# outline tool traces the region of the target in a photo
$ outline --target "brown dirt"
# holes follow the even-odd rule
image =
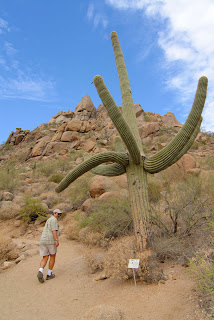
[[[44,320],[48,319],[61,320],[80,320],[88,310],[98,305],[105,305],[119,308],[127,315],[130,320],[187,320],[204,320],[208,319],[198,305],[197,294],[193,280],[185,271],[186,269],[177,265],[173,265],[168,263],[165,267],[165,272],[171,275],[170,279],[163,284],[153,285],[146,285],[138,282],[136,290],[132,280],[127,282],[111,279],[95,281],[97,274],[89,274],[85,258],[89,252],[89,248],[77,242],[67,240],[62,234],[54,271],[56,278],[42,284],[38,282],[36,275],[38,271],[40,260],[40,256],[36,255],[28,257],[17,265],[0,273],[0,300],[1,320],[8,320],[12,319],[21,320]],[[25,242],[32,243],[38,243],[39,236],[33,239],[19,238],[13,240],[17,243]],[[46,266],[45,273],[48,271]]]

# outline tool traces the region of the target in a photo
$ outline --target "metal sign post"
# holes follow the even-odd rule
[[[139,268],[139,264],[140,260],[138,259],[129,259],[128,269],[129,268],[131,268],[133,270],[134,282],[136,290],[137,290],[136,284],[135,269],[138,269]]]

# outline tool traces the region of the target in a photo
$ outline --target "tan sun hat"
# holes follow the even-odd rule
[[[60,209],[56,209],[52,212],[55,213],[62,214],[62,211]]]

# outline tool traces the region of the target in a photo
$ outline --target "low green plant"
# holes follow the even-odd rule
[[[38,219],[39,218],[48,218],[47,215],[47,211],[42,205],[40,201],[40,200],[32,198],[31,196],[26,196],[25,199],[24,205],[21,210],[22,220],[27,222],[29,223]]]
[[[73,161],[74,161],[78,158],[83,156],[84,151],[82,150],[71,150],[70,153],[70,160]]]
[[[53,174],[50,178],[49,180],[50,182],[59,183],[64,177],[64,175],[60,173],[55,173],[57,174]]]
[[[147,122],[152,122],[152,118],[147,114],[145,112],[144,117],[144,121]]]
[[[190,259],[190,272],[195,275],[196,279],[196,284],[199,289],[204,293],[208,295],[214,295],[214,262],[213,260],[208,258],[204,258],[200,255],[196,254],[194,258]]]
[[[17,169],[15,169],[13,165],[9,163],[7,165],[1,168],[0,169],[0,190],[6,190],[10,192],[12,192],[18,187],[19,183],[19,174]]]
[[[81,228],[88,227],[90,231],[99,233],[103,234],[104,237],[109,238],[123,236],[133,231],[133,226],[128,199],[122,200],[115,200],[107,201],[100,201],[102,200],[97,201],[92,205],[91,212],[89,216],[79,216],[79,224]]]
[[[212,204],[207,193],[202,192],[201,186],[201,182],[199,178],[194,176],[188,176],[177,183],[171,184],[167,182],[166,186],[165,197],[164,202],[165,212],[163,213],[159,205],[152,206],[152,222],[161,229],[164,233],[169,235],[176,234],[180,236],[185,235],[190,235],[193,229],[207,223],[207,219],[211,214],[212,210]]]
[[[69,170],[70,165],[69,164],[65,159],[59,158],[60,159],[55,159],[51,161],[43,162],[38,163],[37,167],[37,171],[46,177],[50,177],[53,173],[54,174],[60,170],[62,172]]]
[[[89,182],[91,178],[93,176],[90,172],[81,177],[68,187],[68,195],[69,199],[73,205],[73,206],[75,209],[79,208],[84,201],[89,197],[89,191],[88,193],[89,187]]]
[[[160,201],[162,188],[160,183],[159,181],[151,180],[149,182],[148,180],[149,190],[149,199],[152,203],[156,203]]]
[[[5,144],[4,147],[5,150],[11,150],[13,147],[13,145],[9,144]]]

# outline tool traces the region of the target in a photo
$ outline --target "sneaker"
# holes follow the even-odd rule
[[[39,271],[37,275],[37,277],[40,283],[43,283],[44,282],[43,273]]]
[[[49,280],[55,278],[55,274],[54,274],[49,275],[51,276],[47,275],[46,280]]]

